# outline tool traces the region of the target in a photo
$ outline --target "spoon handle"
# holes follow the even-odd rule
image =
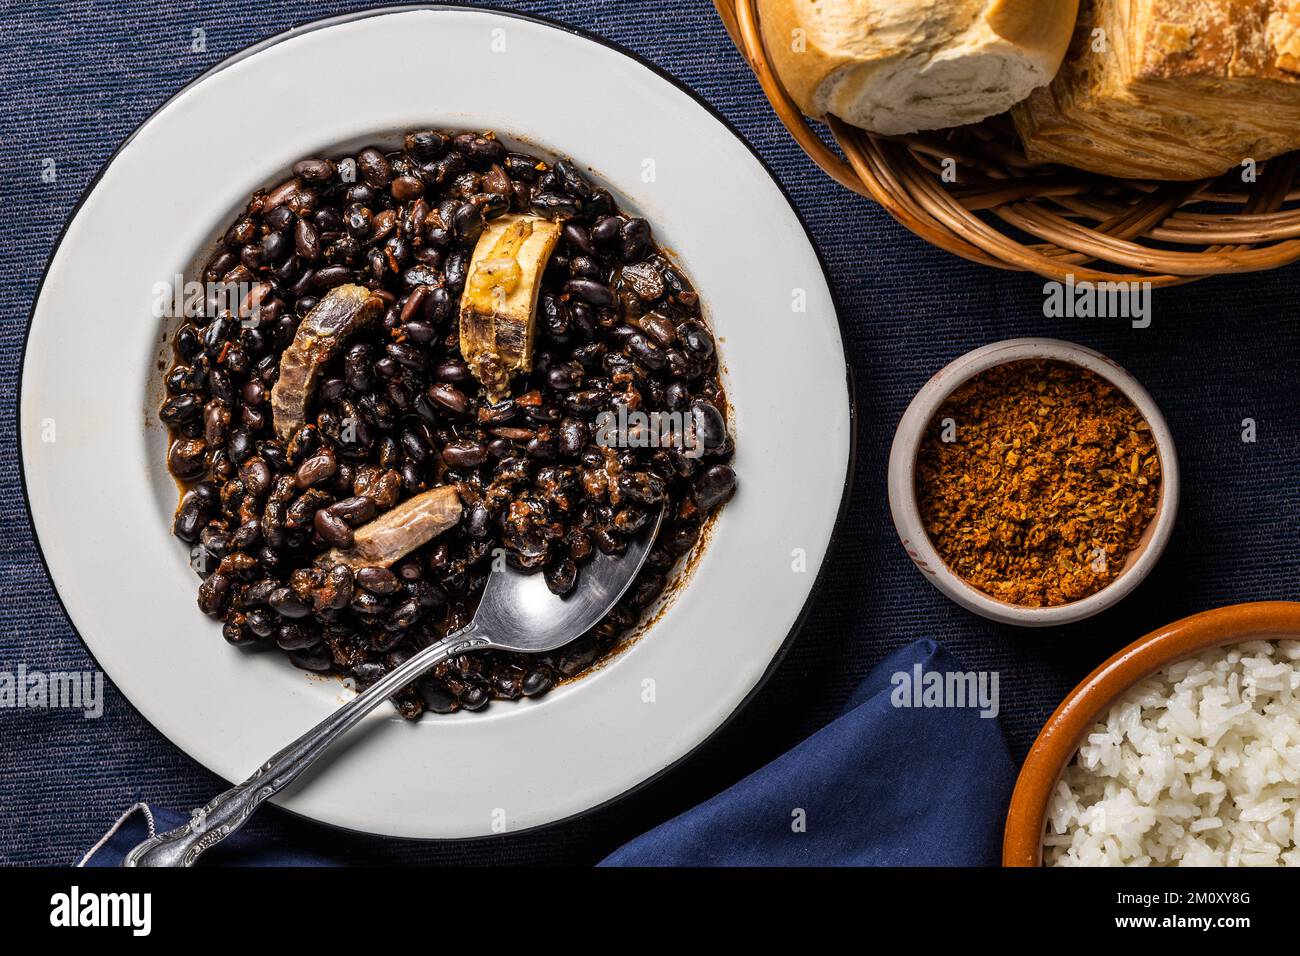
[[[472,623],[468,626],[425,648],[342,706],[275,755],[245,781],[219,795],[201,809],[193,811],[189,822],[173,830],[150,837],[129,852],[123,862],[126,867],[189,867],[204,852],[241,828],[263,801],[285,788],[324,753],[333,742],[384,700],[447,658],[489,646],[492,642]]]

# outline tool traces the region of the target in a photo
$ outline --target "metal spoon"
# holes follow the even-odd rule
[[[204,852],[238,830],[267,798],[283,790],[322,755],[331,744],[375,707],[443,660],[463,653],[493,649],[524,653],[540,653],[555,650],[582,635],[605,616],[631,584],[648,555],[662,517],[662,508],[651,526],[619,556],[599,554],[582,570],[579,586],[564,599],[549,591],[541,574],[524,574],[508,567],[490,574],[475,616],[467,626],[424,649],[387,674],[270,759],[246,781],[216,797],[202,809],[194,810],[188,824],[146,840],[127,853],[123,866],[188,867]]]

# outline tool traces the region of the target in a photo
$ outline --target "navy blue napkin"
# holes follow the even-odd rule
[[[941,866],[993,866],[999,863],[1002,828],[1016,772],[992,706],[983,709],[966,695],[965,706],[952,706],[958,699],[929,693],[939,679],[925,676],[962,673],[951,655],[932,640],[919,640],[895,652],[878,664],[854,693],[841,716],[790,751],[713,798],[628,843],[601,862],[605,866],[764,866],[768,865]],[[987,691],[994,693],[993,675],[983,675]]]
[[[164,808],[153,808],[143,803],[137,803],[125,812],[95,846],[89,849],[78,865],[88,867],[119,867],[127,853],[154,833],[172,830],[187,821],[186,815]],[[204,865],[261,867],[310,866],[345,866],[347,862],[284,846],[273,847],[259,844],[255,839],[237,832],[203,855],[200,862]]]
[[[635,839],[606,858],[601,866],[743,865],[983,866],[999,863],[1002,826],[1014,779],[1014,766],[988,697],[939,695],[936,686],[977,688],[979,677],[971,674],[964,682],[941,681],[937,675],[964,674],[949,653],[932,640],[922,640],[896,651],[876,666],[857,689],[840,717],[782,756],[706,802]],[[163,831],[184,822],[180,814],[135,805],[83,860],[83,866],[114,866],[155,827]],[[204,863],[251,866],[336,865],[341,861],[281,848],[261,847],[238,833],[204,856]],[[996,693],[991,675],[983,675],[985,692]]]

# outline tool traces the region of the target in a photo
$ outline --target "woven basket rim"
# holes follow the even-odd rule
[[[713,0],[728,33],[749,64],[780,121],[812,161],[841,185],[879,204],[901,224],[930,243],[983,266],[1034,273],[1058,281],[1142,282],[1157,286],[1176,285],[1219,274],[1269,270],[1300,260],[1300,209],[1286,206],[1300,201],[1299,155],[1293,153],[1258,164],[1258,179],[1237,189],[1223,177],[1189,182],[1127,180],[1030,162],[1003,116],[959,130],[889,138],[853,127],[832,116],[825,121],[843,157],[822,140],[787,92],[767,58],[755,0]],[[940,164],[949,157],[957,161],[964,180],[955,184],[943,182]],[[1239,207],[1232,211],[1216,211],[1213,206]]]

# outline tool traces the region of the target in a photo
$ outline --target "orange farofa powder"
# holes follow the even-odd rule
[[[916,493],[923,523],[933,545],[949,568],[975,587],[1001,601],[1032,607],[1061,605],[1093,594],[1116,577],[1157,511],[1161,468],[1150,427],[1136,408],[1115,386],[1088,370],[1066,363],[1029,360],[1009,363],[981,373],[947,399],[929,425],[917,456]]]

